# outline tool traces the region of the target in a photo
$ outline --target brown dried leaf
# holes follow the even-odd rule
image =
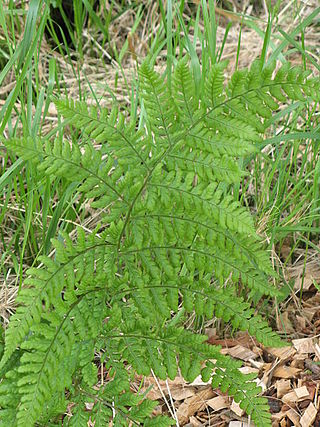
[[[199,427],[203,425],[196,417],[192,416],[191,415],[189,422],[189,426],[195,427]]]
[[[199,376],[195,378],[195,380],[191,383],[188,385],[193,386],[206,386],[210,384],[211,384],[211,380],[207,381],[206,382],[202,380],[202,376],[200,374]]]
[[[276,413],[272,414],[272,421],[278,423],[275,425],[279,426],[279,422],[286,416],[286,412],[281,411],[281,412]]]

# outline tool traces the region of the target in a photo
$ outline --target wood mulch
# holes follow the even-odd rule
[[[278,324],[292,332],[292,337],[300,337],[293,339],[288,339],[288,346],[281,348],[266,348],[251,337],[246,333],[241,333],[231,338],[221,339],[216,335],[212,335],[209,339],[209,343],[222,346],[222,352],[242,361],[244,366],[240,370],[245,373],[255,372],[258,376],[256,380],[262,389],[262,393],[268,400],[272,417],[272,426],[287,427],[291,426],[300,427],[320,426],[320,293],[307,283],[307,289],[303,289],[301,301],[292,296],[285,309],[285,315],[280,315]],[[177,426],[195,427],[199,426],[234,427],[250,427],[254,425],[232,398],[218,390],[212,390],[210,383],[204,383],[199,376],[193,383],[186,383],[181,376],[172,381],[159,381],[152,376],[145,379],[143,390],[148,391],[147,396],[152,399],[158,400],[159,404],[155,411],[156,414],[167,413],[177,420]]]

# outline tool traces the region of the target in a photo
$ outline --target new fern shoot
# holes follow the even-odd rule
[[[283,102],[319,100],[319,82],[302,69],[285,64],[275,73],[275,63],[263,68],[260,61],[255,61],[249,70],[236,71],[225,86],[224,61],[204,71],[205,90],[200,94],[196,92],[187,57],[175,66],[172,87],[146,61],[139,69],[139,86],[142,115],[139,129],[135,120],[126,119],[116,108],[110,111],[70,100],[56,101],[56,106],[68,125],[82,132],[84,142],[81,147],[58,136],[54,141],[43,138],[14,139],[5,142],[7,147],[26,161],[26,167],[37,167],[39,178],[61,179],[78,183],[78,190],[101,214],[101,227],[89,234],[79,227],[76,240],[63,233],[52,242],[55,249],[54,257],[41,256],[39,268],[31,268],[17,299],[17,308],[5,333],[5,346],[0,365],[0,425],[5,427],[60,426],[68,405],[73,417],[64,417],[63,426],[86,426],[89,420],[97,427],[107,426],[111,419],[114,426],[127,426],[132,421],[147,426],[168,426],[174,422],[168,417],[151,417],[156,403],[130,391],[130,381],[134,373],[148,376],[152,370],[160,379],[175,378],[179,369],[186,381],[193,381],[199,374],[214,387],[233,396],[258,427],[272,426],[267,400],[261,396],[253,375],[244,375],[239,371],[240,363],[220,353],[219,347],[206,344],[207,337],[170,323],[181,307],[209,319],[215,316],[231,323],[234,329],[246,330],[265,346],[283,345],[280,339],[254,310],[249,302],[236,295],[240,281],[253,294],[275,296],[279,291],[267,280],[273,272],[267,255],[256,233],[252,216],[231,194],[232,185],[240,181],[245,172],[240,169],[238,159],[252,152],[263,137],[272,114]],[[102,363],[109,378],[103,381],[98,375],[98,367]],[[86,403],[92,403],[92,410],[86,410]]]

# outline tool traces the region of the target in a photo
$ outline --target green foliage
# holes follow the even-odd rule
[[[208,345],[205,336],[171,325],[171,320],[181,307],[209,319],[216,316],[231,324],[235,329],[246,330],[266,346],[282,345],[281,340],[245,300],[236,294],[240,281],[252,294],[276,296],[279,291],[267,281],[272,272],[267,252],[263,248],[255,231],[253,217],[231,196],[232,185],[239,182],[244,174],[237,159],[253,151],[265,132],[273,111],[278,109],[280,103],[292,100],[319,100],[319,81],[309,77],[307,72],[286,64],[274,75],[274,64],[262,69],[259,60],[248,70],[236,71],[228,84],[224,84],[224,63],[213,65],[206,75],[205,93],[198,94],[186,58],[177,63],[171,86],[145,62],[139,69],[142,118],[140,129],[115,109],[111,112],[68,100],[55,102],[67,125],[82,131],[84,143],[78,146],[58,137],[55,141],[30,138],[6,141],[7,148],[38,168],[41,177],[55,177],[77,183],[79,192],[91,201],[92,208],[101,209],[102,227],[89,235],[79,228],[75,242],[64,232],[52,242],[55,249],[54,258],[42,257],[38,268],[30,268],[24,285],[17,299],[18,307],[5,333],[5,346],[0,368],[4,376],[0,386],[0,419],[8,426],[58,425],[70,402],[72,415],[66,425],[86,426],[89,419],[97,426],[105,426],[111,418],[115,426],[127,425],[130,419],[147,426],[172,425],[172,419],[151,417],[155,403],[130,391],[130,365],[137,374],[149,375],[152,370],[160,378],[175,378],[179,369],[186,380],[193,381],[199,374],[213,386],[229,392],[259,427],[271,426],[266,398],[261,397],[252,376],[239,373],[240,363],[221,354],[219,347]],[[102,381],[98,374],[98,364],[108,373],[108,381]],[[92,410],[84,410],[89,402]]]

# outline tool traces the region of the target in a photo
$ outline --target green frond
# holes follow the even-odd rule
[[[176,66],[173,78],[174,84],[174,99],[179,109],[181,117],[181,125],[184,126],[184,119],[193,122],[195,118],[195,115],[198,110],[199,104],[195,89],[193,76],[190,70],[187,57],[178,62],[177,66]]]
[[[176,112],[175,104],[169,92],[167,85],[162,76],[161,76],[153,70],[147,62],[144,62],[141,66],[139,70],[141,88],[144,106],[147,113],[148,125],[159,145],[161,140],[170,147],[174,145],[179,137],[180,133],[175,114]],[[160,149],[165,147],[155,147],[156,154]]]

